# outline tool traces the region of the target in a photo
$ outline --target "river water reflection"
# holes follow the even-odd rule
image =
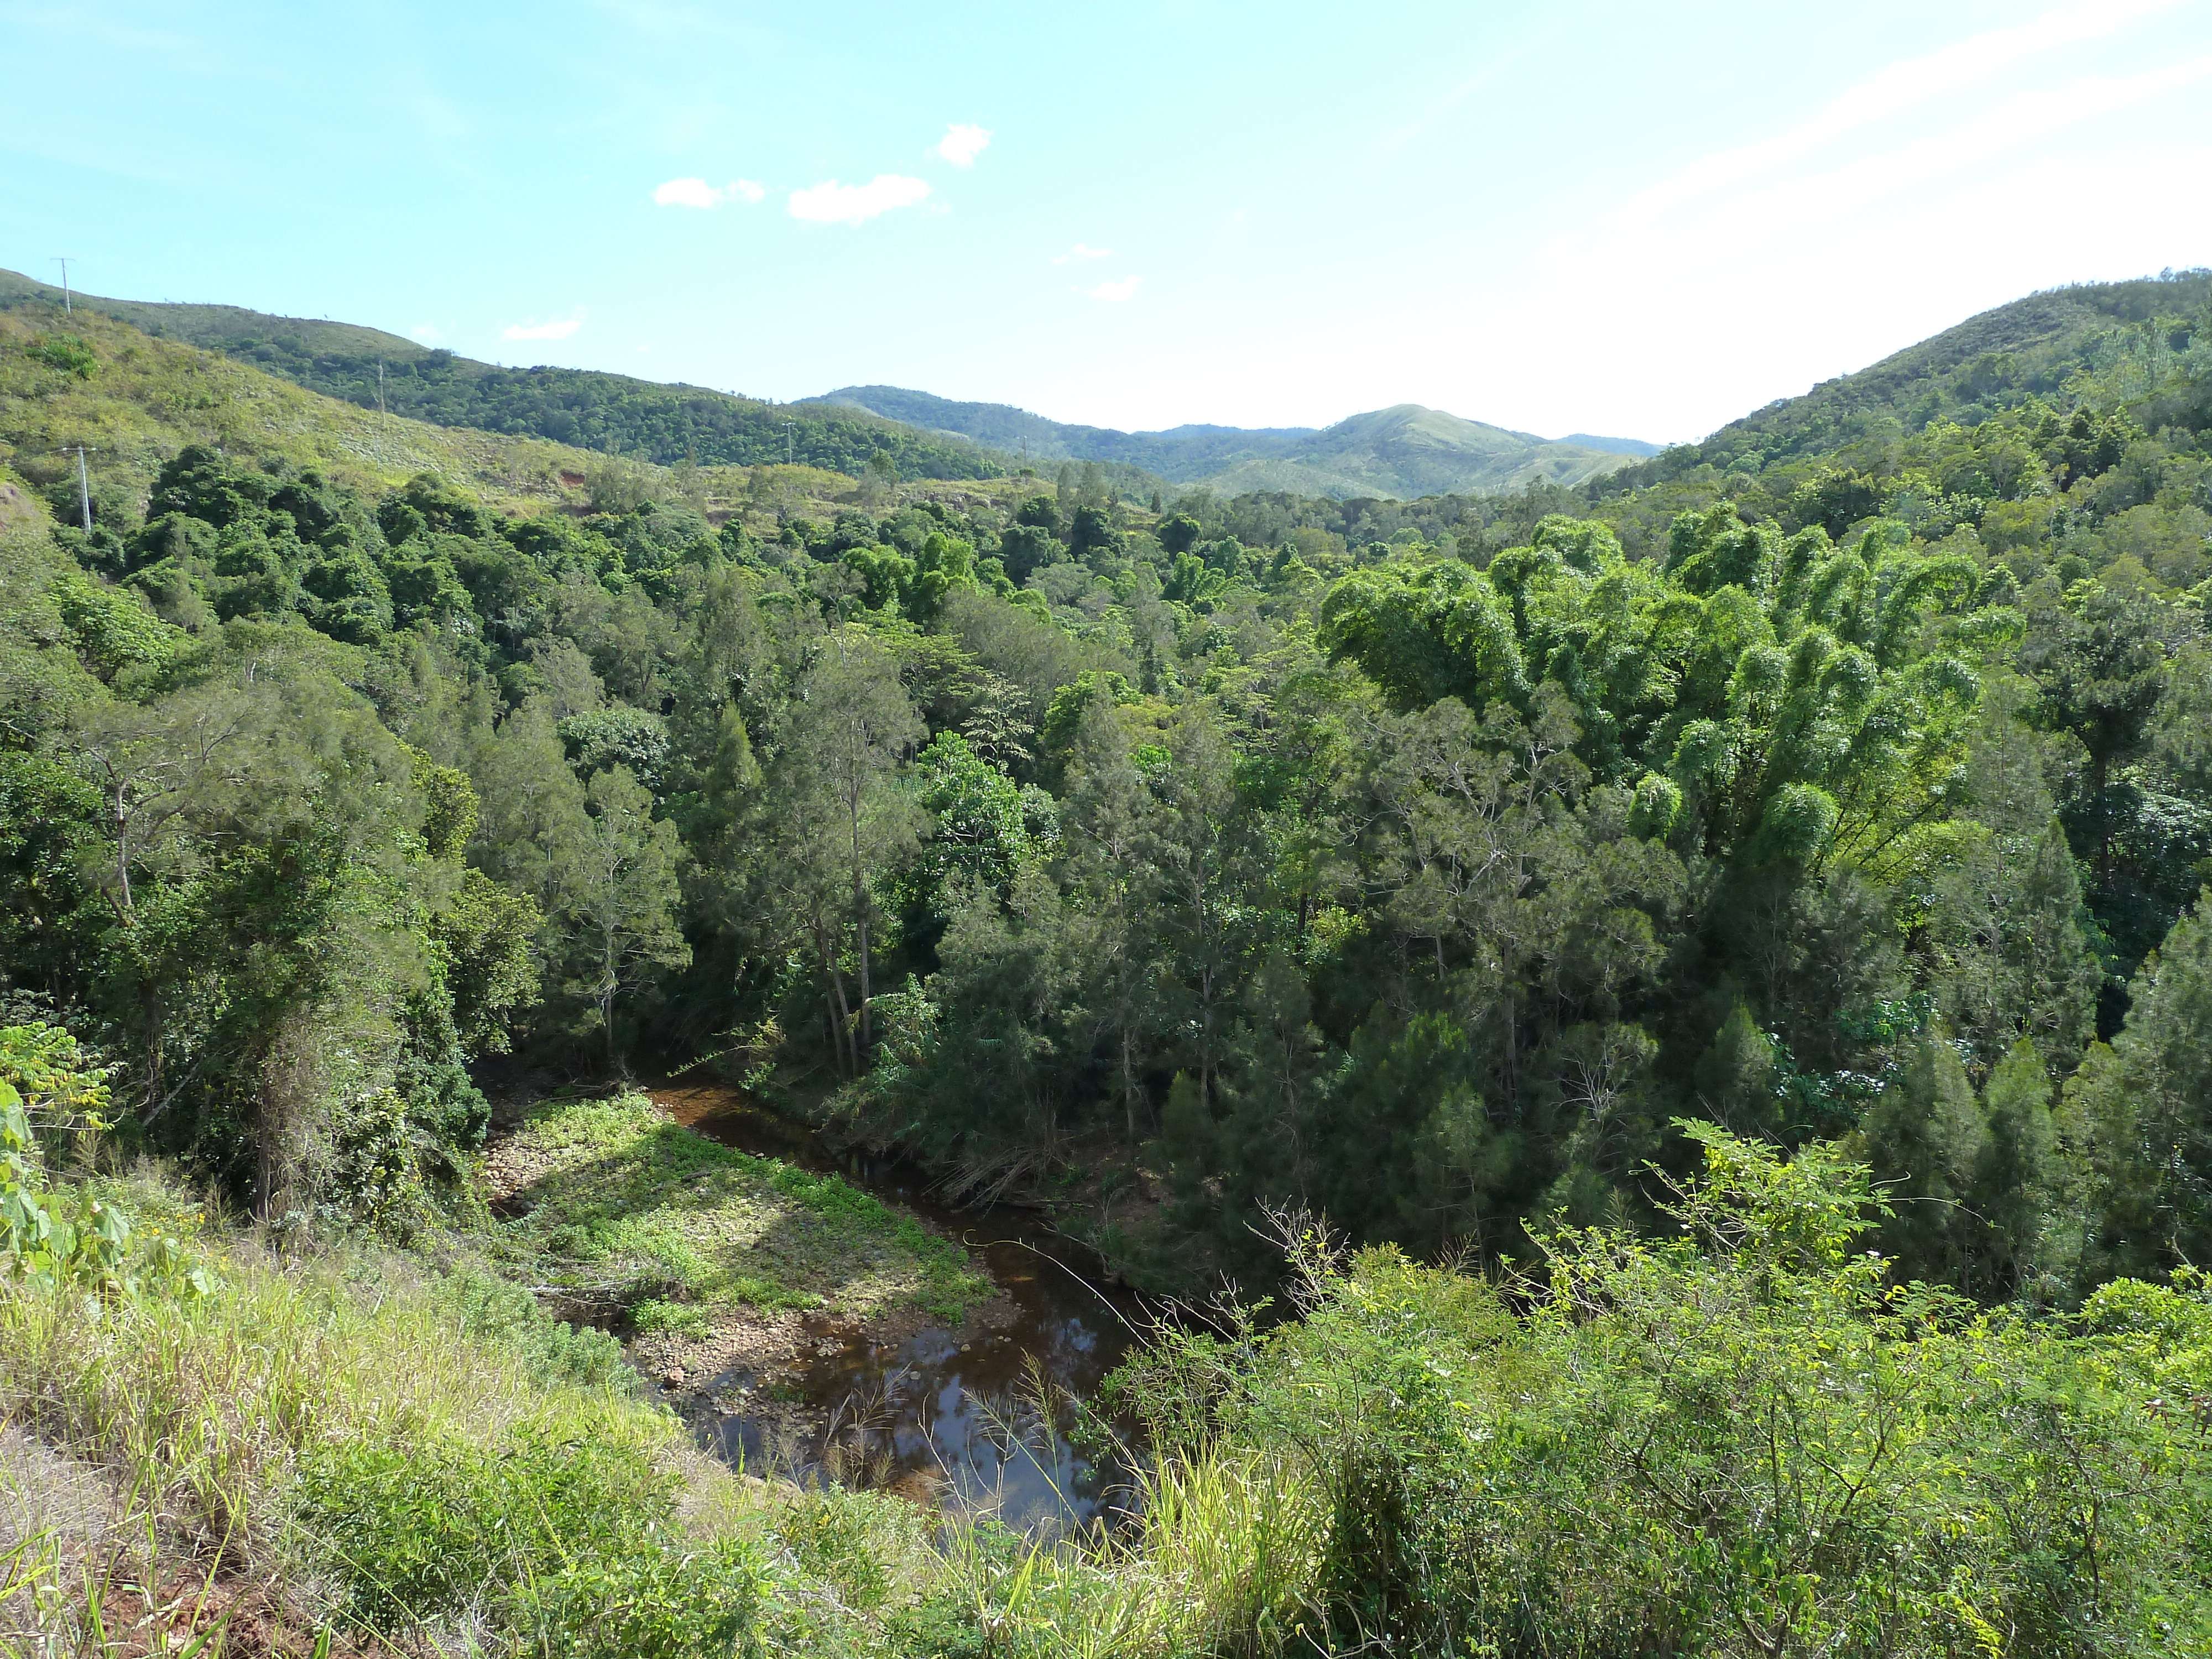
[[[875,1343],[850,1322],[811,1315],[805,1322],[809,1349],[796,1374],[763,1378],[738,1370],[710,1380],[707,1390],[727,1404],[709,1431],[709,1444],[732,1464],[893,1489],[992,1512],[1013,1528],[1112,1517],[1124,1471],[1080,1452],[1066,1438],[1075,1402],[1087,1401],[1127,1352],[1146,1316],[1139,1299],[1079,1270],[1080,1257],[1028,1212],[1001,1205],[957,1211],[931,1199],[921,1174],[902,1160],[837,1155],[805,1128],[775,1115],[727,1085],[675,1083],[650,1091],[658,1103],[702,1134],[752,1153],[775,1157],[820,1173],[834,1171],[968,1244],[1008,1299],[1012,1316],[987,1332],[927,1328],[895,1344]],[[808,1409],[796,1434],[773,1405],[795,1395]]]

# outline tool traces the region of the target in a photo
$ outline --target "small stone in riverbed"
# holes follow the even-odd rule
[[[681,1366],[672,1366],[663,1373],[662,1382],[664,1387],[671,1389],[681,1387],[685,1379],[686,1373]]]

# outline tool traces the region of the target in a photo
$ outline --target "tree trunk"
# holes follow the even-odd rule
[[[618,968],[619,945],[613,928],[604,930],[602,975],[599,993],[599,1000],[605,1040],[606,1059],[610,1077],[615,1073],[617,1062],[615,1038],[611,1020],[611,1008],[619,988]]]
[[[826,941],[817,932],[817,945],[830,984],[837,1036],[837,1048],[840,1066],[848,1078],[857,1079],[859,1074],[858,1056],[854,1046],[854,1024],[851,1006],[846,994],[844,982]]]
[[[858,926],[859,1006],[859,1045],[855,1060],[856,1071],[864,1060],[871,1060],[872,1054],[872,995],[869,933],[866,914],[863,908]]]
[[[1517,1096],[1517,1007],[1515,997],[1509,992],[1503,1000],[1504,1023],[1504,1082],[1509,1100]]]
[[[1133,1152],[1137,1146],[1135,1103],[1137,1092],[1134,1079],[1132,1054],[1132,1039],[1126,1017],[1121,1023],[1121,1057],[1127,1140]]]

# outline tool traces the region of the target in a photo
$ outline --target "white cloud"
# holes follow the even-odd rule
[[[932,187],[921,179],[894,174],[879,174],[866,185],[845,185],[834,178],[815,186],[792,191],[787,207],[793,217],[816,222],[841,222],[857,225],[884,212],[918,203],[929,196]]]
[[[2103,37],[2143,16],[2169,8],[2175,0],[2094,0],[2090,3],[2056,9],[2028,22],[1974,35],[1921,57],[1893,63],[1866,80],[1847,88],[1802,123],[1748,144],[1708,155],[1640,193],[1627,204],[1621,216],[1627,223],[1647,223],[1674,208],[1778,171],[1835,139],[1983,83],[2031,56]]]
[[[422,324],[409,330],[410,337],[422,343],[430,344],[442,337],[441,331],[434,325]]]
[[[575,333],[584,319],[581,309],[570,318],[540,323],[520,323],[507,326],[501,332],[506,339],[519,341],[559,340],[568,338]]]
[[[2018,94],[1965,122],[1893,149],[1856,159],[1819,174],[1788,179],[1729,199],[1727,213],[1744,216],[1769,232],[1784,224],[1824,224],[1905,191],[1975,167],[2076,125],[2139,108],[2151,100],[2212,76],[2212,55],[2205,55],[2123,79],[2082,77],[2054,88]]]
[[[709,210],[728,201],[737,200],[750,204],[759,203],[766,195],[765,186],[751,179],[738,179],[720,188],[708,185],[702,178],[689,177],[665,181],[653,190],[653,199],[656,204]]]
[[[1085,291],[1085,297],[1109,302],[1122,302],[1133,298],[1143,279],[1140,276],[1132,276],[1118,281],[1109,281]]]
[[[1069,252],[1054,257],[1053,263],[1058,264],[1109,257],[1112,251],[1106,248],[1091,248],[1079,241]]]
[[[988,145],[993,136],[990,131],[975,124],[950,124],[944,136],[930,152],[957,167],[964,168],[972,167],[975,159]]]

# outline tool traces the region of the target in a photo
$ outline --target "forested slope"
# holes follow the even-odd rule
[[[1820,471],[1781,499],[1709,473],[1531,522],[1573,492],[1522,491],[1361,544],[1310,523],[1258,537],[1268,514],[1355,526],[1349,506],[1192,498],[1156,516],[1111,500],[1096,478],[1002,507],[858,482],[817,517],[746,497],[718,527],[649,476],[624,511],[501,517],[447,477],[306,469],[309,407],[256,429],[239,411],[307,395],[224,366],[225,441],[112,477],[96,532],[19,534],[18,787],[40,792],[9,960],[25,989],[72,1000],[140,1063],[156,1142],[274,1182],[250,1124],[278,1019],[208,964],[274,960],[215,893],[249,823],[317,823],[341,870],[425,839],[448,864],[378,927],[435,941],[441,892],[468,892],[520,957],[491,974],[525,1046],[610,1057],[636,1041],[735,1052],[758,1079],[991,1182],[1075,1173],[1097,1188],[1103,1242],[1148,1273],[1257,1265],[1254,1206],[1309,1202],[1366,1238],[1522,1250],[1531,1216],[1644,1214],[1646,1163],[1678,1158],[1675,1118],[1711,1118],[1787,1146],[1842,1137],[1945,1210],[1907,1210],[1893,1243],[1910,1264],[1989,1296],[2075,1297],[2115,1267],[2189,1258],[2207,1224],[2190,1125],[2203,1107],[2172,1060],[2196,1004],[2152,994],[2199,948],[2192,907],[2208,870],[2205,449],[2194,428],[2141,424],[2200,396],[2202,313],[2136,324],[2069,397],[1899,441],[1875,473]],[[151,409],[139,366],[180,349],[21,307],[10,313],[9,433]],[[477,1012],[399,1015],[439,981],[400,967],[372,1072],[443,1135],[472,1121],[460,1060],[501,1029],[484,989],[446,991]],[[171,799],[172,749],[216,709],[241,755]],[[148,955],[145,906],[178,906],[177,956]],[[247,778],[316,778],[286,807]],[[268,992],[316,1009],[313,975]],[[145,427],[147,454],[198,431]],[[1668,500],[1697,509],[1639,532]]]
[[[1240,459],[1258,447],[1270,453],[1280,442],[1311,436],[1315,428],[1242,428],[1188,424],[1164,431],[1132,433],[1053,420],[1011,405],[945,398],[923,392],[885,386],[851,386],[799,401],[800,406],[833,406],[860,409],[927,429],[957,433],[1002,451],[1038,461],[1087,460],[1144,468],[1170,482],[1188,482],[1218,470],[1225,459]]]
[[[121,301],[79,295],[74,302],[85,312],[115,318],[148,332],[214,350],[336,399],[434,424],[537,439],[663,465],[750,465],[786,462],[857,474],[879,454],[908,477],[982,478],[1003,476],[1013,465],[972,444],[854,411],[773,404],[703,387],[659,383],[613,374],[548,367],[512,368],[478,362],[376,330],[325,320],[277,317],[228,306]],[[59,290],[12,272],[0,271],[0,306],[59,300]]]
[[[2212,1640],[2203,1516],[2212,1198],[2211,313],[2182,282],[2087,340],[2064,384],[1978,421],[1869,435],[1752,472],[1710,465],[1617,496],[1555,488],[1405,503],[1189,495],[1146,512],[1072,467],[1055,488],[749,476],[715,503],[656,468],[578,497],[555,450],[380,418],[230,362],[30,299],[0,317],[0,1347],[7,1413],[149,1502],[148,1526],[210,1578],[283,1540],[305,1615],[389,1642],[472,1622],[500,1651],[1142,1652],[1325,1650],[2153,1654]],[[480,1223],[487,1081],[508,1056],[603,1078],[642,1054],[709,1064],[787,1109],[916,1153],[963,1190],[1021,1189],[1148,1285],[1287,1292],[1300,1318],[1276,1327],[1232,1298],[1121,1381],[1158,1455],[1126,1537],[1031,1546],[838,1493],[777,1495],[687,1472],[667,1418],[635,1404],[613,1356],[499,1288],[369,1254]],[[532,1262],[580,1280],[651,1230],[613,1218],[532,1231]],[[622,1178],[642,1121],[592,1109],[538,1127]],[[624,1316],[700,1290],[684,1240],[657,1232]],[[215,1194],[265,1231],[223,1247],[178,1191]],[[93,530],[66,526],[77,441],[99,444]],[[89,1144],[109,1172],[47,1173]]]
[[[2212,274],[2200,270],[2155,279],[2069,286],[2027,296],[1982,313],[1873,365],[1726,424],[1699,443],[1680,446],[1612,477],[1605,488],[1615,493],[1680,477],[1703,465],[1755,474],[1769,465],[1829,454],[1856,443],[1913,435],[1939,420],[1970,426],[2033,399],[2061,394],[2075,376],[2111,369],[2115,341],[2130,338],[2117,327],[2191,314],[2212,299]],[[2144,338],[2136,349],[2154,357],[2155,343]]]

